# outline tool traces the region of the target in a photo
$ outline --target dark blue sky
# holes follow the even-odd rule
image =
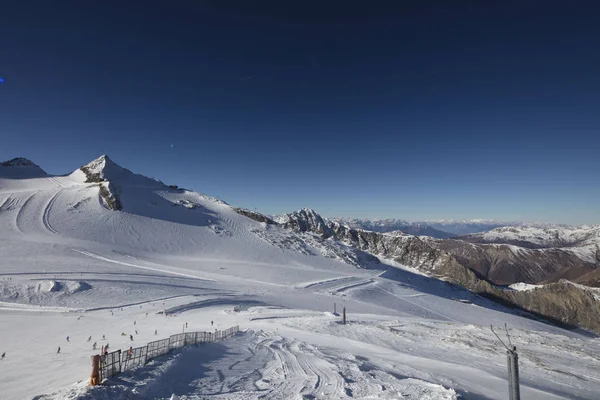
[[[66,173],[102,154],[135,171],[269,213],[287,212],[307,205],[328,216],[424,218],[487,218],[600,224],[600,8],[592,2],[515,1],[433,2],[285,2],[177,1],[7,1],[0,11],[0,104],[0,159],[27,156],[51,173]]]

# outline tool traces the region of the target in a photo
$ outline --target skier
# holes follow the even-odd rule
[[[71,341],[70,340],[68,335],[66,338],[67,342]]]
[[[157,335],[157,330],[155,328],[155,333],[153,334]]]
[[[3,353],[2,354],[0,358],[3,359],[5,358],[6,353],[5,352]]]
[[[185,326],[187,328],[188,328],[188,324],[186,321]]]
[[[93,350],[96,350],[97,346],[97,342],[94,342],[93,346]]]
[[[102,336],[102,340],[106,340],[105,337],[104,333]]]
[[[146,313],[146,318],[148,315],[148,313]]]
[[[92,338],[92,336],[89,336],[88,340],[86,341],[89,342],[90,342]]]
[[[214,324],[214,321],[211,321],[211,326],[215,325]]]
[[[130,340],[133,341],[134,340],[133,335],[130,335]]]
[[[59,345],[57,352],[57,354],[60,354],[61,348]]]
[[[136,335],[138,335],[138,331],[136,329],[135,331]]]
[[[136,321],[134,321],[134,325],[136,325]]]

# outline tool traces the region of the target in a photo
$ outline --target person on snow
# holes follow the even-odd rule
[[[157,330],[155,328],[155,333],[153,334],[157,335]]]
[[[134,325],[136,325],[136,321],[134,321]]]
[[[93,350],[96,350],[97,346],[97,342],[94,342],[93,345]]]
[[[106,340],[105,337],[104,333],[102,336],[102,340]]]
[[[186,321],[185,326],[187,328],[188,328],[188,324]]]
[[[60,354],[61,348],[59,345],[57,352],[57,354]]]
[[[3,353],[2,354],[0,358],[3,359],[5,358],[6,353],[5,352]]]
[[[211,321],[211,326],[215,325],[214,324],[214,321]]]
[[[88,340],[86,341],[89,342],[90,342],[92,338],[92,336],[89,336]]]
[[[133,341],[134,340],[133,335],[130,335],[130,340]]]

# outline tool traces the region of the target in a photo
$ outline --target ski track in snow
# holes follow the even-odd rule
[[[31,193],[27,198],[22,204],[18,203],[20,207],[15,218],[15,225],[18,231],[23,234],[25,233],[25,228],[23,228],[23,218],[25,218],[24,214],[24,210],[26,210],[28,203],[32,200],[35,195],[39,193],[38,191]]]
[[[334,293],[340,293],[361,287],[367,285],[369,285],[375,283],[375,279],[368,279],[364,280],[360,280],[356,282],[338,287],[335,288]]]
[[[318,348],[299,340],[286,338],[271,332],[259,332],[247,331],[221,343],[214,343],[194,348],[182,350],[156,363],[157,367],[140,380],[140,374],[135,371],[127,371],[117,379],[135,387],[132,391],[144,398],[168,399],[172,393],[178,393],[182,398],[197,399],[208,397],[216,399],[269,399],[276,400],[299,399],[334,399],[367,398],[396,399],[400,397],[418,399],[456,399],[457,395],[453,390],[416,379],[399,379],[385,372],[373,370],[372,364],[358,360],[352,356],[338,357],[328,349]],[[205,360],[199,380],[189,380],[198,375],[192,375],[187,371],[197,360],[199,356]],[[232,355],[224,358],[219,355],[225,350]],[[173,383],[175,374],[183,381]],[[108,389],[99,388],[99,396]],[[357,362],[360,367],[353,367]]]
[[[144,266],[129,263],[111,259],[85,251],[75,249],[71,249],[74,251],[87,256],[103,261],[130,267],[148,270],[189,278],[205,281],[213,281],[212,279],[202,278],[195,275],[188,274],[171,271],[163,269]]]
[[[331,283],[335,283],[343,280],[347,280],[356,279],[355,277],[349,276],[343,276],[345,277],[340,277],[322,280],[313,282],[303,283],[297,286],[297,287],[306,289],[324,285]]]
[[[60,234],[51,226],[49,219],[49,215],[53,205],[61,192],[59,191],[52,196],[46,205],[43,212],[42,217],[42,222],[44,226],[47,230],[53,234],[58,235]]]
[[[448,320],[460,323],[460,321],[458,321],[446,315],[440,314],[440,313],[430,309],[430,308],[424,306],[416,303],[410,300],[406,297],[400,296],[380,286],[376,286],[378,289],[391,295],[401,300],[409,303],[422,309],[427,311],[427,312],[438,316],[444,321]]]

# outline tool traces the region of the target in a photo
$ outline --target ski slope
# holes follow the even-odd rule
[[[344,262],[339,249],[245,217],[223,202],[195,192],[173,188],[121,168],[105,157],[90,163],[94,171],[118,187],[122,211],[108,210],[99,193],[99,183],[88,183],[80,169],[66,176],[51,176],[30,166],[0,167],[0,353],[7,352],[0,364],[1,399],[62,398],[170,398],[173,393],[187,400],[209,396],[219,399],[264,398],[284,399],[321,398],[503,399],[507,397],[505,357],[488,326],[510,326],[512,339],[520,350],[523,399],[595,398],[600,394],[600,352],[598,339],[583,332],[569,331],[532,319],[447,284],[383,262],[365,270]],[[110,342],[111,349],[130,347],[129,334],[133,334],[135,347],[160,338],[180,332],[187,321],[189,331],[211,330],[210,320],[220,329],[239,324],[243,332],[230,340],[176,352],[120,377],[111,387],[86,388],[92,344]],[[332,313],[335,302],[338,311],[347,308],[350,323],[344,327]],[[455,299],[470,299],[474,304],[462,304]],[[170,317],[157,312],[167,309]]]

